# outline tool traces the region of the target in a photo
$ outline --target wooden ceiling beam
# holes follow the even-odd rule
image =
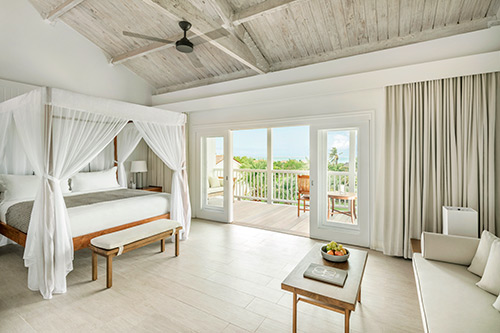
[[[61,16],[69,11],[84,1],[85,0],[66,0],[44,15],[43,15],[45,19],[51,22],[55,21],[57,19]]]
[[[198,35],[202,35],[213,30],[220,29],[220,26],[209,17],[188,1],[184,0],[142,0],[146,3],[161,11],[166,15],[177,21],[186,20],[193,24],[191,31]],[[268,70],[264,64],[260,63],[253,54],[247,45],[237,38],[234,34],[215,40],[207,39],[209,43],[216,47],[231,57],[260,74],[265,74]]]
[[[232,20],[232,25],[239,25],[246,22],[267,14],[287,8],[293,4],[299,2],[310,1],[308,0],[268,0],[249,7],[238,12],[233,15]]]
[[[271,70],[276,71],[298,67],[337,59],[352,56],[361,55],[367,53],[413,44],[451,36],[471,32],[488,28],[490,24],[495,17],[493,16],[448,26],[445,26],[426,31],[422,31],[406,35],[406,36],[388,39],[386,40],[339,49],[332,52],[314,55],[298,59],[290,60],[278,63],[272,65]]]
[[[234,16],[234,12],[231,6],[227,0],[208,0],[212,5],[223,22],[225,27],[229,32],[233,34],[245,44],[251,52],[256,59],[258,64],[268,72],[270,66],[268,62],[265,58],[261,51],[258,47],[254,40],[248,32],[246,28],[242,25],[235,26],[232,22],[232,17]]]

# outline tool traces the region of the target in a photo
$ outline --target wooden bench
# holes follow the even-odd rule
[[[89,247],[92,251],[92,281],[97,280],[97,254],[106,257],[107,263],[107,279],[106,287],[109,288],[112,286],[112,263],[113,257],[117,256],[152,243],[157,241],[161,241],[161,252],[165,252],[165,239],[175,234],[175,256],[179,256],[179,232],[182,228],[179,222],[165,219],[162,219],[112,233],[97,237],[92,239]]]

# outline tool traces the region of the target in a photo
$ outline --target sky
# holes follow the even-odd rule
[[[283,160],[292,159],[303,160],[309,157],[309,126],[299,126],[297,127],[291,127],[273,128],[273,160]],[[267,156],[267,129],[255,129],[251,130],[239,130],[233,132],[233,156],[247,156],[259,159],[265,159]],[[328,150],[332,147],[337,147],[339,154],[339,162],[343,163],[348,162],[349,156],[349,131],[332,131],[327,134]],[[223,142],[220,138],[217,142],[217,154],[222,154],[223,148]]]

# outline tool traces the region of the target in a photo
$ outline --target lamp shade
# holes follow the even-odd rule
[[[147,165],[146,161],[132,161],[131,166],[131,170],[129,170],[133,173],[142,172],[147,172]]]

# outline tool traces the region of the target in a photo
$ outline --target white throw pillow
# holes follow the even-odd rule
[[[7,201],[14,200],[29,199],[33,200],[37,193],[38,188],[40,184],[40,179],[38,176],[30,175],[10,175],[4,174],[0,176],[0,181],[3,192],[3,200]]]
[[[82,192],[98,190],[104,189],[108,189],[120,187],[117,181],[116,174],[117,167],[114,167],[108,170],[93,172],[82,172],[77,174],[71,178],[71,190],[74,192]]]
[[[500,295],[500,240],[498,239],[493,242],[482,278],[476,285],[486,291],[495,295]]]
[[[472,260],[471,264],[468,268],[469,271],[479,276],[483,276],[483,274],[488,258],[490,251],[491,246],[493,242],[499,238],[486,230],[482,232],[480,242],[477,249],[475,256]]]
[[[499,311],[500,311],[500,296],[498,296],[496,301],[495,302],[494,304],[493,302],[493,307]]]
[[[500,311],[500,295],[493,304],[493,307],[499,311]]]
[[[60,182],[61,189],[63,194],[66,194],[71,193],[71,190],[69,186],[69,179],[67,178],[63,179]]]
[[[219,180],[218,178],[213,176],[209,176],[209,184],[210,188],[219,187],[220,185]]]

